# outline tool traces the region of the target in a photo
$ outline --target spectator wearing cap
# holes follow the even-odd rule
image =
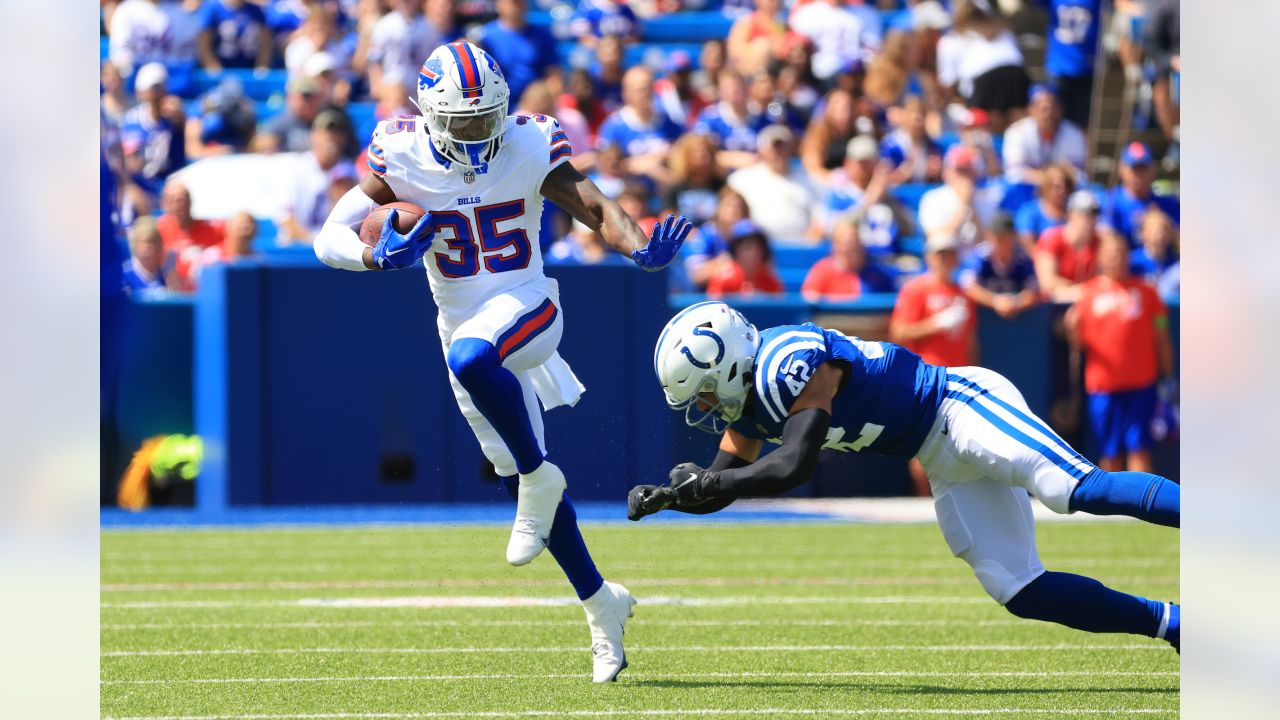
[[[749,217],[747,205],[741,195],[726,186],[720,191],[713,219],[701,225],[693,232],[682,246],[680,252],[682,277],[673,277],[673,288],[678,291],[703,291],[711,278],[721,271],[730,259],[728,253],[728,240],[736,223]]]
[[[895,290],[894,280],[886,269],[870,261],[860,238],[861,225],[853,219],[843,219],[835,224],[831,236],[831,254],[815,263],[806,276],[800,291],[808,302],[853,300],[867,293],[889,293]]]
[[[715,144],[710,136],[694,133],[690,133],[681,137],[674,145],[669,159],[672,184],[668,186],[664,194],[664,205],[677,214],[686,217],[696,225],[700,225],[711,220],[715,214],[719,192],[724,186],[724,174],[717,161]]]
[[[1022,250],[1017,239],[1013,218],[1009,213],[1001,211],[995,215],[988,229],[986,241],[980,244],[963,264],[959,282],[969,298],[979,305],[991,308],[1003,318],[1010,318],[1039,303],[1039,290],[1033,262]]]
[[[1175,196],[1156,195],[1153,190],[1153,183],[1156,176],[1155,159],[1150,149],[1144,143],[1134,142],[1126,146],[1121,159],[1120,178],[1121,182],[1106,195],[1103,216],[1105,222],[1129,241],[1132,247],[1138,243],[1138,229],[1144,215],[1149,208],[1156,207],[1166,214],[1176,226],[1180,221],[1180,202]]]
[[[416,92],[418,71],[422,63],[440,42],[440,36],[422,12],[423,0],[390,0],[391,11],[384,15],[375,22],[370,31],[365,64],[368,87],[375,88],[382,84],[384,75],[391,75],[398,78]]]
[[[848,143],[844,165],[830,173],[812,235],[821,236],[833,232],[836,224],[843,219],[853,219],[860,227],[860,240],[867,251],[879,257],[896,253],[899,236],[914,231],[912,215],[888,193],[891,171],[889,165],[881,160],[876,142],[871,136],[859,135]]]
[[[794,156],[795,137],[791,130],[783,125],[771,125],[760,132],[758,139],[759,163],[732,172],[727,179],[727,185],[743,196],[750,210],[751,217],[766,235],[783,244],[811,244],[813,238],[806,239],[813,218],[814,194],[803,172],[793,169],[791,161]]]
[[[238,78],[226,76],[219,85],[200,99],[200,115],[186,119],[186,146],[189,157],[194,159],[243,151],[249,144],[255,132],[256,120],[254,104],[243,94],[243,87]]]
[[[676,50],[667,56],[664,65],[665,75],[654,82],[654,92],[656,100],[660,107],[674,122],[683,127],[691,126],[696,117],[709,105],[708,99],[694,89],[692,61],[687,52]]]
[[[207,248],[219,245],[224,241],[225,232],[222,222],[200,219],[193,217],[190,191],[182,181],[173,177],[165,184],[161,198],[163,213],[156,220],[157,230],[162,238],[166,252],[179,253],[190,247]]]
[[[143,214],[135,219],[128,231],[130,258],[124,263],[123,272],[125,291],[133,296],[143,298],[155,298],[167,294],[167,285],[163,275],[164,253],[163,242],[157,229],[154,218]]]
[[[708,296],[715,298],[731,295],[780,294],[785,290],[772,265],[772,250],[764,230],[750,220],[741,220],[733,225],[729,240],[730,262],[722,266],[718,272],[710,278],[707,287]]]
[[[997,202],[990,188],[980,188],[978,182],[978,155],[972,148],[962,145],[952,146],[944,158],[943,185],[928,191],[922,195],[918,213],[921,227],[927,239],[939,238],[956,240],[962,252],[971,248],[981,240],[983,219],[993,215]]]
[[[824,183],[829,172],[843,164],[849,143],[858,133],[853,95],[843,90],[834,90],[827,94],[822,109],[815,113],[803,137],[801,157],[805,170],[815,183]]]
[[[201,30],[198,41],[198,53],[201,66],[206,70],[217,72],[225,68],[253,68],[265,70],[271,65],[273,48],[271,34],[267,26],[265,14],[261,6],[242,0],[206,0],[202,8]]]
[[[139,102],[125,113],[120,130],[125,167],[132,185],[142,191],[143,197],[136,198],[135,207],[149,207],[159,193],[167,177],[186,163],[185,136],[185,115],[180,99],[166,93],[168,73],[164,66],[158,63],[149,63],[138,70],[135,77],[135,93]]]
[[[1129,246],[1121,236],[1109,235],[1099,246],[1099,276],[1084,284],[1078,302],[1069,310],[1066,319],[1069,335],[1085,352],[1085,383],[1090,421],[1101,459],[1098,467],[1108,471],[1124,470],[1150,472],[1152,467],[1150,450],[1154,443],[1150,430],[1157,402],[1157,381],[1173,383],[1173,350],[1168,331],[1168,312],[1153,287],[1129,274]]]
[[[354,165],[342,158],[342,137],[335,129],[318,125],[311,133],[310,151],[298,155],[292,173],[285,180],[293,192],[279,212],[277,219],[278,237],[281,244],[310,243],[325,220],[330,209],[330,191],[332,182],[355,179]]]
[[[1040,184],[1045,168],[1054,163],[1066,163],[1076,169],[1078,177],[1082,177],[1087,152],[1086,139],[1082,130],[1072,122],[1063,118],[1060,104],[1055,94],[1046,85],[1036,85],[1030,93],[1029,116],[1011,125],[1004,135],[1003,156],[1005,178],[1012,183]]]
[[[583,44],[589,46],[606,36],[616,37],[625,41],[635,41],[639,35],[639,22],[634,12],[627,3],[610,0],[579,0],[575,14],[570,23],[570,31]]]
[[[976,154],[977,178],[984,179],[1002,177],[1003,173],[1000,158],[995,146],[995,141],[989,129],[990,119],[989,115],[985,110],[964,108],[956,103],[947,107],[947,117],[956,126],[961,145],[971,148]]]
[[[959,264],[960,243],[955,237],[939,236],[926,241],[925,250],[926,272],[910,280],[901,288],[890,320],[889,339],[919,355],[927,363],[945,366],[965,366],[974,364],[977,354],[976,317],[974,306],[954,277]]]
[[[1035,257],[1037,280],[1044,293],[1053,301],[1075,301],[1078,297],[1081,285],[1095,275],[1096,255],[1101,234],[1098,227],[1098,200],[1089,190],[1077,190],[1068,201],[1067,220],[1063,225],[1046,230],[1037,241]]]
[[[1131,274],[1146,281],[1160,290],[1162,295],[1171,285],[1176,287],[1178,283],[1176,276],[1179,262],[1177,247],[1178,230],[1169,217],[1157,207],[1151,207],[1144,213],[1138,234],[1140,245],[1133,250],[1131,260]]]
[[[939,40],[937,47],[937,77],[946,95],[963,98],[967,107],[981,109],[989,113],[991,132],[1001,133],[1024,114],[1030,82],[1024,67],[1024,59],[1015,38],[994,10],[988,0],[962,0],[956,7],[953,29]]]
[[[665,157],[671,145],[681,134],[681,128],[655,106],[652,89],[653,75],[647,67],[636,66],[627,71],[623,78],[623,106],[605,120],[599,131],[598,146],[603,147],[611,145],[619,147],[626,157],[626,165],[629,172],[647,176],[658,182],[666,181]]]
[[[502,69],[510,89],[512,98],[520,98],[528,85],[537,80],[559,72],[554,38],[544,27],[531,25],[527,22],[528,0],[497,0],[495,7],[497,14],[496,18],[482,26],[477,41],[494,59]]]
[[[745,167],[756,161],[757,138],[760,131],[770,124],[769,119],[749,103],[744,78],[734,69],[721,70],[718,80],[719,101],[703,110],[698,116],[693,128],[694,132],[704,134],[713,138],[719,150],[718,162],[726,167],[733,168]]]
[[[732,23],[726,42],[726,48],[729,64],[739,72],[747,75],[767,69],[769,62],[773,59],[774,48],[779,45],[787,30],[785,23],[779,18],[781,3],[777,0],[758,0],[751,12],[740,16]]]
[[[864,36],[865,26],[860,18],[834,0],[815,0],[796,7],[789,18],[789,27],[812,42],[815,49],[812,59],[812,69],[817,78],[825,82],[831,80],[844,69],[856,62],[860,62],[869,47]]]
[[[1092,94],[1095,56],[1098,42],[1103,0],[1050,0],[1048,9],[1049,21],[1045,66],[1051,84],[1057,89],[1065,117],[1080,127],[1088,126]]]
[[[943,152],[941,147],[929,134],[926,128],[926,110],[922,98],[917,95],[906,96],[900,106],[889,108],[888,119],[893,128],[880,143],[880,154],[893,169],[889,179],[892,184],[907,182],[922,183],[936,183],[941,181]]]
[[[1033,251],[1038,239],[1047,229],[1062,225],[1066,219],[1068,198],[1075,192],[1075,169],[1069,166],[1055,163],[1047,166],[1041,174],[1041,179],[1037,189],[1037,197],[1026,201],[1019,207],[1015,221],[1019,237],[1023,246],[1029,253]]]
[[[323,106],[324,100],[316,83],[308,78],[299,76],[294,78],[288,82],[284,111],[263,123],[259,128],[258,136],[266,136],[273,139],[273,149],[289,152],[301,152],[308,149],[311,128]]]

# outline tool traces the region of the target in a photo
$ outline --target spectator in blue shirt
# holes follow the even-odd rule
[[[1098,42],[1102,0],[1040,0],[1048,6],[1049,20],[1045,66],[1051,85],[1055,86],[1063,108],[1064,117],[1081,127],[1087,127],[1091,103],[1095,55]]]
[[[157,199],[166,178],[186,163],[185,140],[185,116],[180,99],[166,94],[168,76],[164,66],[158,63],[149,63],[138,70],[135,79],[135,93],[139,103],[127,111],[123,117],[120,135],[126,170],[133,185],[140,189],[152,200]]]
[[[719,203],[716,208],[714,219],[701,225],[693,232],[682,246],[679,253],[680,263],[670,266],[678,271],[671,274],[672,290],[686,292],[702,292],[712,276],[722,271],[729,261],[728,247],[734,225],[740,221],[749,219],[749,210],[744,198],[734,190],[724,187],[718,194]]]
[[[1133,248],[1138,242],[1138,230],[1144,214],[1150,206],[1157,207],[1167,215],[1176,227],[1180,222],[1180,203],[1176,197],[1155,195],[1151,186],[1156,176],[1155,159],[1150,149],[1144,143],[1134,142],[1128,145],[1123,152],[1120,172],[1121,184],[1110,191],[1105,198],[1102,220],[1127,239]]]
[[[273,47],[271,34],[268,29],[265,13],[260,6],[243,0],[207,0],[202,9],[202,27],[198,43],[198,51],[202,67],[215,72],[227,68],[250,68],[267,69],[271,64]]]
[[[716,156],[721,165],[735,169],[753,164],[756,160],[757,136],[762,129],[770,124],[769,119],[749,106],[745,81],[739,73],[731,69],[721,70],[717,83],[720,101],[705,108],[698,116],[693,128],[695,132],[712,136],[720,151]]]
[[[1143,278],[1159,289],[1168,286],[1168,277],[1179,261],[1176,245],[1178,232],[1168,215],[1156,207],[1149,207],[1142,217],[1139,233],[1140,245],[1130,254],[1130,275]]]
[[[637,66],[625,72],[622,83],[623,106],[605,120],[599,131],[598,144],[601,148],[612,145],[620,147],[626,157],[626,167],[630,173],[646,176],[660,183],[667,181],[665,159],[671,145],[683,130],[655,106],[652,89],[653,75],[647,67]]]
[[[1075,169],[1069,166],[1060,164],[1053,164],[1045,167],[1037,193],[1037,197],[1027,201],[1020,206],[1016,214],[1015,223],[1019,239],[1028,253],[1034,252],[1035,245],[1044,230],[1062,225],[1066,222],[1067,206],[1068,199],[1075,190]]]
[[[1039,290],[1033,261],[1019,246],[1012,217],[1006,212],[1001,211],[994,216],[989,226],[987,240],[975,248],[961,268],[960,284],[967,296],[977,304],[991,308],[1003,318],[1010,318],[1039,303]]]
[[[611,36],[626,40],[635,40],[638,36],[639,25],[635,14],[627,4],[605,0],[580,0],[575,16],[570,25],[572,33],[584,44],[590,46],[602,37]]]
[[[528,0],[496,0],[497,18],[482,27],[478,42],[480,46],[492,55],[502,69],[510,90],[510,97],[519,100],[529,84],[559,72],[554,38],[546,29],[528,24],[526,16],[528,8]]]
[[[167,291],[165,279],[163,275],[164,255],[163,242],[156,225],[155,219],[149,215],[143,215],[135,219],[128,232],[130,259],[124,262],[123,271],[124,288],[127,293],[136,297],[156,297],[164,295]]]
[[[912,95],[905,98],[899,107],[890,108],[888,117],[893,129],[885,135],[880,145],[880,154],[893,170],[890,176],[890,182],[895,185],[903,182],[926,183],[941,183],[943,149],[940,145],[930,137],[926,129],[926,113],[924,103],[919,96]]]

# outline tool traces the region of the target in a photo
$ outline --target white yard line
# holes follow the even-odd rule
[[[1027,625],[1026,620],[902,620],[880,619],[828,620],[778,618],[765,620],[679,620],[679,627],[748,627],[771,626],[829,627],[996,627]],[[183,623],[101,623],[100,628],[106,630],[164,630],[313,629],[386,627],[387,621],[314,621],[307,622]],[[493,627],[516,626],[547,627],[578,627],[585,621],[579,618],[572,620],[466,620],[446,619],[418,621],[414,620],[394,621],[394,628],[419,627]],[[636,618],[632,623],[648,624],[643,618]]]
[[[566,717],[730,716],[756,716],[853,717],[883,715],[931,716],[994,716],[1011,715],[1017,717],[1099,715],[1103,716],[1169,714],[1176,715],[1177,709],[1141,708],[1112,709],[1108,708],[1017,708],[949,709],[916,708],[794,709],[774,708],[764,709],[686,708],[676,709],[600,710],[534,710],[396,713],[323,713],[243,714],[164,716],[104,716],[103,720],[406,720],[444,718]]]
[[[576,598],[561,596],[546,597],[486,596],[396,596],[392,597],[314,598],[276,600],[185,600],[102,602],[99,607],[107,609],[143,609],[178,608],[221,609],[275,607],[280,608],[311,608],[318,607],[371,609],[382,608],[491,608],[580,606]],[[914,604],[991,604],[990,598],[975,596],[896,596],[734,596],[712,597],[646,596],[638,598],[641,606],[723,607],[728,606],[776,605]]]
[[[1168,652],[1163,643],[1137,644],[1059,644],[1034,645],[991,644],[986,645],[728,645],[630,646],[630,650],[637,652],[762,652],[997,652],[1052,651],[1121,651],[1138,650]],[[583,653],[583,647],[468,647],[415,647],[393,648],[342,647],[176,649],[124,650],[102,652],[101,657],[155,657],[178,656],[349,654],[387,655],[453,654]]]
[[[1045,671],[974,671],[952,672],[926,671],[848,671],[826,672],[770,672],[749,671],[745,672],[677,673],[662,674],[628,673],[625,677],[630,680],[673,679],[805,678],[824,679],[855,678],[948,678],[957,677],[978,679],[991,678],[1035,678],[1160,677],[1177,677],[1180,673],[1176,671]],[[358,682],[435,682],[489,680],[524,680],[583,679],[584,673],[568,674],[465,674],[443,675],[365,676],[290,677],[259,678],[255,677],[221,678],[102,680],[103,685],[235,684]]]

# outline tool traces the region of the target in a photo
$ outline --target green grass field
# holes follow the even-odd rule
[[[503,562],[507,530],[501,527],[422,527],[154,532],[110,531],[102,533],[102,715],[115,718],[749,717],[1176,717],[1179,705],[1178,656],[1163,642],[1132,636],[1092,635],[1014,618],[987,598],[962,562],[949,556],[936,525],[682,524],[588,525],[585,534],[605,577],[625,583],[641,603],[627,629],[629,667],[613,685],[591,685],[587,630],[580,606],[564,603],[572,594],[549,553],[523,569]],[[1041,523],[1038,532],[1045,566],[1091,575],[1119,589],[1163,599],[1178,598],[1178,534],[1137,523]],[[521,608],[513,601],[540,598],[543,604]]]

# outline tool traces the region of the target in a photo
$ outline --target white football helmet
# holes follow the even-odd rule
[[[685,410],[686,424],[716,434],[722,433],[728,425],[741,417],[752,380],[752,370],[759,343],[759,334],[743,315],[723,302],[707,301],[689,306],[671,319],[660,334],[654,357],[655,372],[663,388],[667,403],[673,410]],[[700,399],[706,409],[698,408]],[[715,402],[707,398],[704,393],[710,394]]]
[[[433,145],[442,156],[463,167],[478,168],[491,161],[498,151],[505,128],[510,91],[502,71],[492,57],[474,44],[460,41],[438,47],[421,66],[418,81],[417,104],[426,121]]]

